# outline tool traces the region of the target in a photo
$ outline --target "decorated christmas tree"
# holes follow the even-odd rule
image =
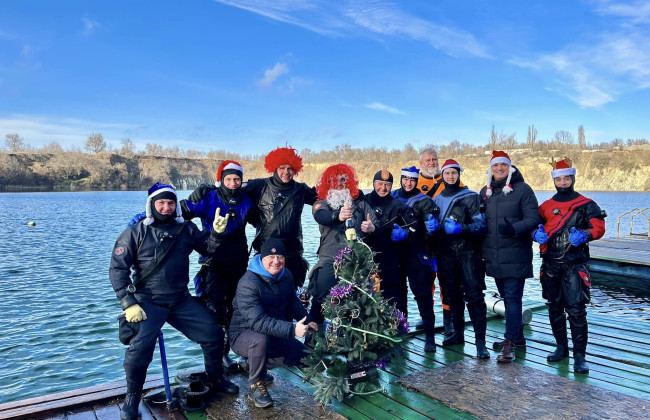
[[[380,280],[378,268],[373,259],[374,253],[365,243],[349,239],[348,246],[338,251],[334,264],[338,282],[330,291],[329,297],[322,306],[326,324],[312,337],[313,349],[302,361],[307,367],[305,380],[312,381],[316,389],[314,396],[317,401],[324,404],[329,402],[333,397],[341,400],[347,396],[382,392],[377,369],[385,369],[388,362],[400,357],[400,350],[396,347],[401,340],[400,336],[408,331],[408,321],[402,312],[396,309],[394,305],[384,299],[379,288]]]

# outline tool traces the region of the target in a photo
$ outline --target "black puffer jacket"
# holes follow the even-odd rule
[[[273,177],[251,180],[241,188],[257,205],[257,214],[253,221],[256,228],[256,237],[252,244],[254,249],[258,252],[265,241],[271,237],[281,240],[285,246],[288,254],[303,252],[301,216],[305,204],[313,205],[316,200],[316,190],[303,183],[299,183],[293,180],[288,183],[284,184]],[[286,205],[282,205],[287,199],[291,200]]]
[[[306,310],[295,294],[293,278],[289,270],[284,269],[279,278],[273,278],[264,269],[258,254],[250,263],[247,271],[239,281],[235,297],[233,301],[233,315],[229,330],[229,339],[232,344],[243,330],[249,330],[276,337],[290,338],[294,337],[295,331],[293,320],[299,320],[308,315]]]
[[[535,230],[542,221],[538,211],[538,203],[533,191],[525,182],[519,170],[513,166],[516,170],[513,174],[511,180],[513,191],[505,195],[502,190],[506,181],[492,182],[492,197],[486,197],[486,186],[481,189],[480,196],[486,205],[486,213],[488,228],[483,243],[483,257],[486,263],[486,269],[487,275],[497,278],[533,278],[533,268],[532,264],[533,254],[531,232]],[[499,224],[510,223],[516,233],[511,236],[506,236],[499,234]]]

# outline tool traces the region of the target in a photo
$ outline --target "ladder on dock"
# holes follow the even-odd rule
[[[617,233],[616,237],[619,238],[623,237],[626,238],[642,239],[646,239],[650,240],[650,208],[646,208],[642,209],[635,208],[623,214],[618,217],[617,229]],[[641,216],[645,218],[648,223],[648,228],[647,232],[643,233],[634,233],[634,220],[637,216]],[[621,222],[623,218],[631,214],[630,219],[629,231],[628,235],[621,235]]]

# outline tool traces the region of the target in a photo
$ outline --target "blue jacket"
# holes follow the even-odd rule
[[[249,265],[247,271],[239,282],[233,304],[234,311],[229,330],[229,340],[232,344],[243,330],[250,330],[272,336],[286,338],[293,338],[295,334],[294,320],[299,320],[308,315],[307,311],[294,292],[294,285],[292,276],[289,270],[285,269],[276,277],[272,276],[263,266],[259,255],[256,255]]]

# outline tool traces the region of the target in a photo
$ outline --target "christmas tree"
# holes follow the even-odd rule
[[[324,328],[318,331],[311,340],[315,344],[309,355],[302,360],[306,366],[305,381],[312,381],[316,389],[314,396],[316,400],[323,404],[330,402],[333,397],[341,400],[349,395],[358,395],[382,392],[377,369],[385,369],[388,362],[402,357],[398,344],[401,340],[400,336],[408,331],[408,321],[402,312],[396,309],[394,305],[384,299],[379,288],[380,280],[378,268],[373,259],[375,254],[365,243],[349,239],[348,246],[338,251],[334,264],[338,282],[330,291],[329,297],[322,306],[325,319]]]

